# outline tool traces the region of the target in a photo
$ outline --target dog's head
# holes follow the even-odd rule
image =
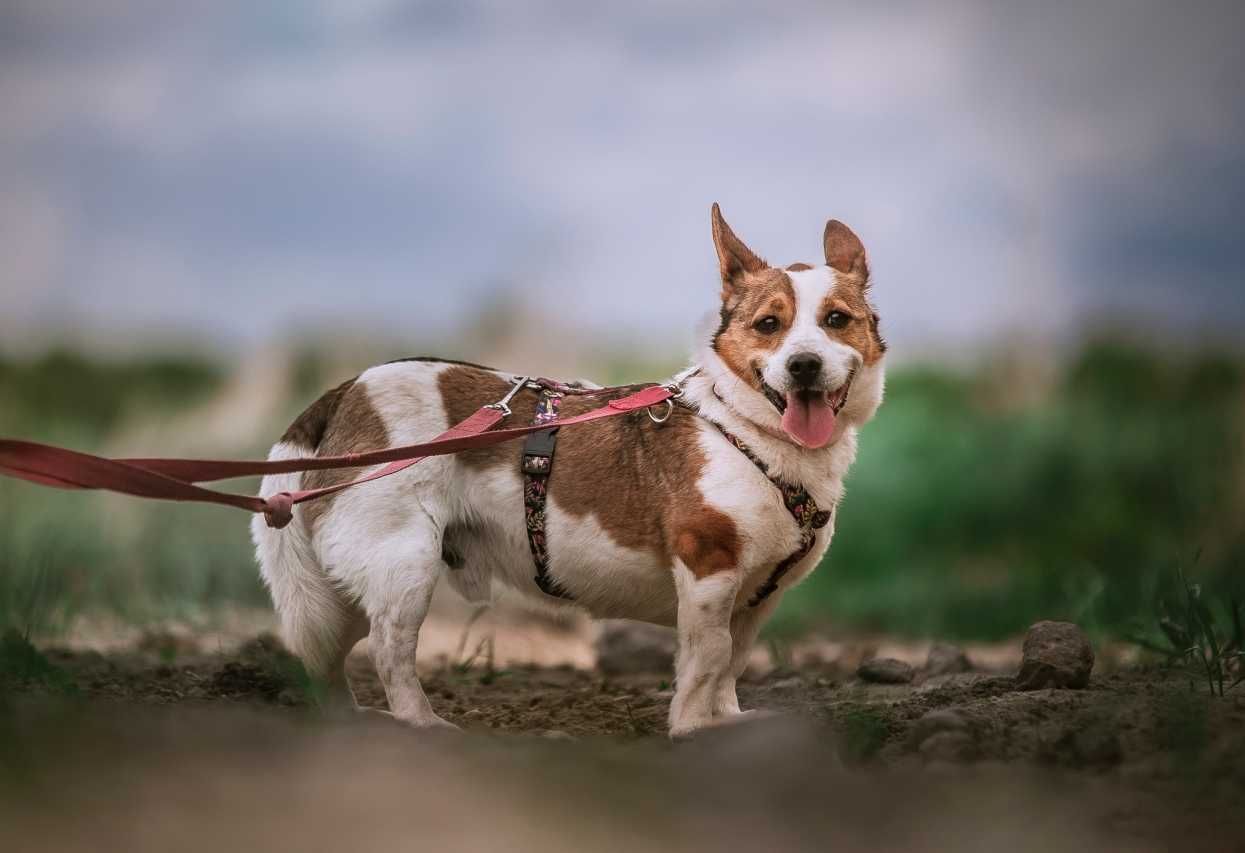
[[[849,426],[857,426],[871,418],[881,400],[886,346],[880,335],[878,313],[868,300],[869,274],[864,248],[857,236],[841,222],[830,219],[823,234],[825,265],[793,264],[784,268],[770,266],[753,252],[733,233],[715,203],[712,209],[712,232],[720,264],[722,284],[720,323],[712,337],[706,367],[714,375],[716,392],[738,413],[772,432],[780,431],[793,442],[807,448],[821,448],[837,440]]]

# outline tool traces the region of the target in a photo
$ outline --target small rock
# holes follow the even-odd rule
[[[968,733],[970,728],[969,722],[957,711],[953,709],[936,709],[927,713],[917,720],[912,729],[912,743],[918,747],[935,734],[948,731],[953,732]]]
[[[940,731],[925,739],[920,746],[920,752],[927,762],[946,762],[961,763],[971,761],[977,756],[978,750],[974,738],[965,731]]]
[[[1041,621],[1030,627],[1024,640],[1021,665],[1016,677],[1016,688],[1020,690],[1033,690],[1047,688],[1084,688],[1088,684],[1094,661],[1093,649],[1084,631],[1077,625],[1065,622]]]
[[[539,736],[544,739],[558,741],[574,742],[578,739],[565,731],[551,729],[540,732]]]
[[[928,676],[936,676],[967,672],[972,669],[972,665],[964,650],[954,644],[937,643],[930,648],[924,668],[924,673]]]
[[[606,675],[616,675],[646,673],[669,673],[673,668],[677,642],[675,633],[672,629],[646,623],[627,620],[611,620],[604,624],[596,644],[598,668]]]
[[[860,663],[856,673],[859,678],[868,682],[888,684],[903,684],[910,683],[914,677],[914,670],[911,665],[899,660],[891,658],[874,658]]]

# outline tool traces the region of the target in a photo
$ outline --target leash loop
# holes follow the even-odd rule
[[[293,516],[292,511],[294,503],[292,494],[288,492],[279,492],[264,499],[265,506],[262,511],[268,527],[275,529],[282,529],[290,523]]]

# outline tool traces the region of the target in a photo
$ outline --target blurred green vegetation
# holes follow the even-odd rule
[[[101,609],[138,621],[185,614],[226,601],[263,605],[267,599],[252,567],[250,547],[238,515],[223,508],[137,502],[123,497],[45,489],[0,477],[0,627],[54,631],[82,611]],[[68,351],[54,351],[34,361],[0,360],[0,435],[50,442],[88,451],[106,450],[105,444],[123,425],[171,415],[208,399],[224,385],[226,369],[205,360],[171,356],[119,362],[93,360]]]
[[[885,405],[863,434],[828,562],[783,602],[773,629],[780,634],[822,626],[966,639],[991,639],[1013,634],[1039,618],[1071,618],[1102,634],[1125,636],[1140,623],[1151,623],[1162,580],[1199,550],[1202,558],[1189,574],[1212,596],[1245,598],[1245,364],[1214,353],[1176,358],[1104,342],[1087,348],[1067,366],[1047,369],[1012,358],[999,358],[967,372],[912,366],[892,370]],[[0,479],[0,626],[53,628],[79,611],[100,608],[140,620],[211,608],[222,603],[265,604],[251,555],[244,515],[223,508],[146,503],[123,498],[55,491]],[[227,375],[223,367],[194,359],[160,358],[113,365],[59,352],[34,362],[0,361],[0,433],[97,450],[128,423],[184,409],[219,392]],[[295,360],[287,389],[289,414],[339,378],[311,356]],[[652,379],[671,367],[620,362],[597,378],[603,381]]]
[[[990,639],[1008,635],[1041,618],[1072,619],[1098,632],[1122,635],[1138,623],[1152,623],[1160,590],[1175,569],[1202,551],[1195,577],[1212,596],[1226,598],[1245,589],[1245,372],[1238,361],[1214,353],[1175,359],[1112,344],[1096,344],[1055,377],[1035,378],[1025,364],[995,363],[962,375],[921,369],[894,371],[880,415],[863,432],[858,462],[850,475],[828,563],[783,605],[779,627],[792,629],[826,620],[907,634]]]

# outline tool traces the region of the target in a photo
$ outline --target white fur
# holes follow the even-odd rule
[[[372,651],[395,717],[415,725],[440,724],[414,673],[419,628],[438,579],[445,574],[461,593],[478,601],[503,588],[547,608],[579,607],[598,617],[626,617],[677,625],[680,639],[676,694],[670,716],[672,734],[681,734],[740,715],[734,687],[760,626],[786,590],[815,567],[829,545],[834,523],[818,531],[814,549],[782,579],[778,590],[756,608],[746,603],[771,570],[798,547],[800,533],[773,485],[707,421],[701,421],[698,440],[708,462],[696,487],[708,503],[733,519],[743,544],[738,565],[699,579],[678,560],[672,572],[650,553],[619,546],[595,518],[572,514],[550,498],[547,531],[551,547],[550,574],[574,596],[573,605],[538,591],[525,531],[520,471],[470,468],[452,456],[431,458],[398,474],[336,495],[310,535],[301,508],[285,530],[270,530],[259,518],[252,527],[258,556],[287,640],[313,673],[344,689],[343,659],[352,644],[370,628]],[[792,274],[797,298],[796,324],[772,365],[800,347],[820,353],[829,371],[858,371],[831,444],[818,450],[801,449],[781,436],[779,415],[765,397],[733,374],[707,344],[700,354],[701,370],[684,381],[685,397],[707,416],[738,435],[784,480],[803,484],[823,508],[834,508],[843,495],[842,481],[856,453],[856,428],[871,416],[881,399],[882,366],[864,367],[858,353],[828,339],[816,314],[835,280],[832,271],[821,268]],[[436,381],[444,363],[400,362],[371,369],[357,379],[385,424],[393,445],[431,438],[449,426]],[[299,474],[264,478],[261,494],[297,489]],[[443,544],[462,557],[464,568],[450,569],[442,560]],[[310,452],[279,443],[271,458],[287,458]]]

